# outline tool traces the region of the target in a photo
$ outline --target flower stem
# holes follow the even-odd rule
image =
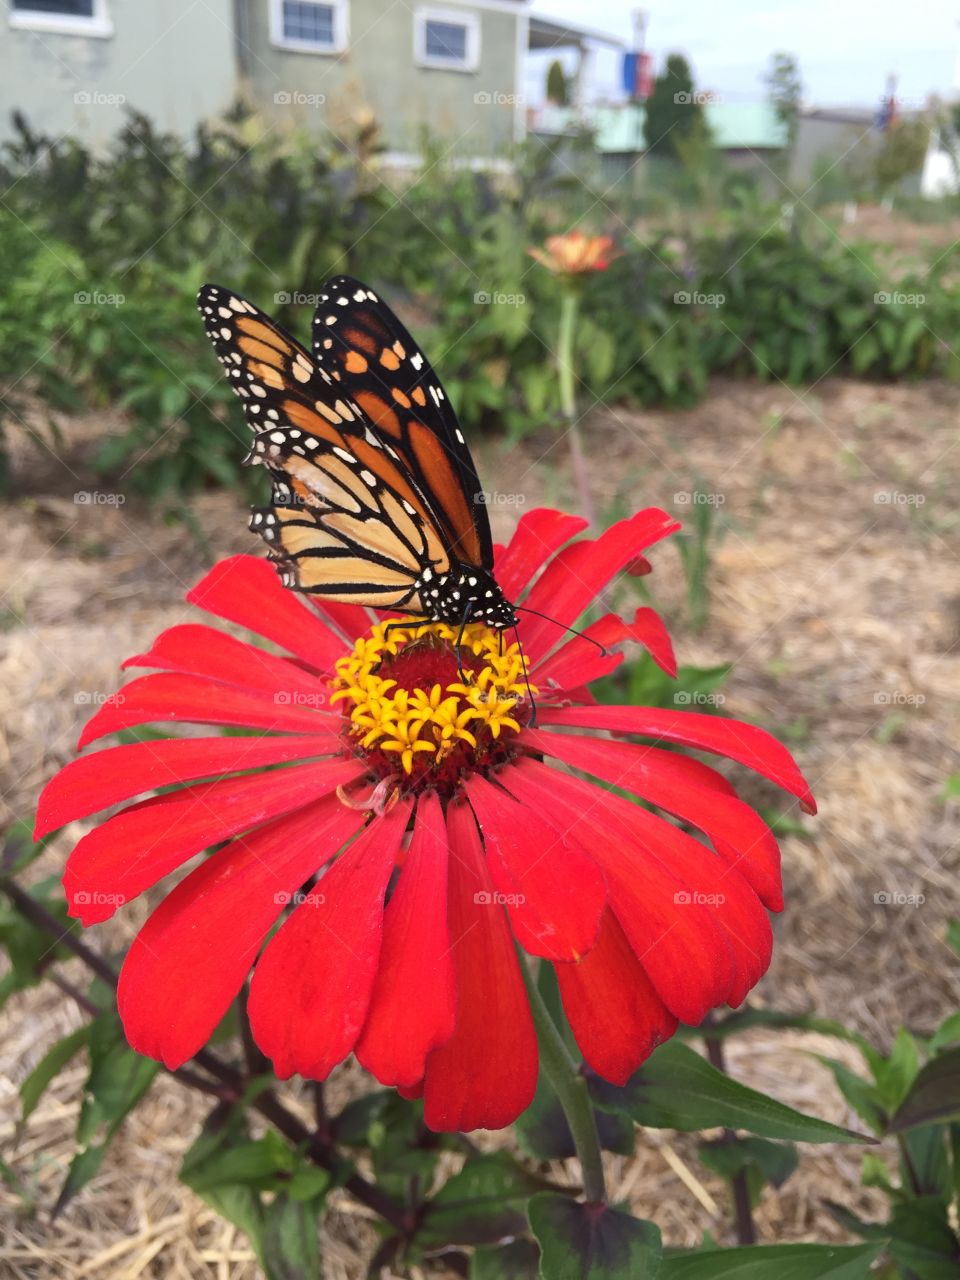
[[[525,963],[521,963],[528,992],[529,1002],[539,1044],[541,1069],[557,1097],[568,1123],[581,1166],[584,1196],[589,1204],[604,1204],[607,1200],[601,1149],[595,1115],[590,1099],[586,1081],[568,1050],[539,990],[535,976]]]
[[[568,286],[563,293],[561,309],[557,359],[561,404],[570,444],[571,463],[582,515],[592,526],[595,522],[591,489],[585,461],[576,405],[575,382],[575,339],[579,300],[579,294],[576,286]]]

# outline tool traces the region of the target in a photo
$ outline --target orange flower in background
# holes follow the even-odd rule
[[[613,239],[609,236],[591,236],[579,231],[573,231],[560,235],[552,236],[547,239],[545,248],[532,248],[527,251],[538,261],[556,274],[567,275],[581,275],[593,271],[605,270],[616,255],[613,251]]]

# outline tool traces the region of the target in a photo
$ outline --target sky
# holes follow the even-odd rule
[[[816,106],[873,105],[883,94],[888,73],[898,75],[898,97],[909,107],[922,107],[932,91],[946,97],[958,89],[957,67],[960,44],[960,3],[943,0],[800,0],[684,0],[659,3],[647,0],[647,45],[659,68],[668,52],[681,52],[690,60],[698,89],[713,91],[732,101],[764,98],[763,74],[772,52],[782,50],[798,57],[807,104]],[[638,6],[630,0],[533,0],[532,12],[632,40],[631,14]],[[599,50],[592,55],[586,83],[592,94],[618,95],[620,76],[618,55]],[[535,82],[527,87],[531,96],[538,96]]]

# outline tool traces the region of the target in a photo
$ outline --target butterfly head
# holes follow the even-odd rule
[[[481,567],[454,562],[451,570],[442,574],[435,573],[429,568],[424,570],[417,582],[417,588],[424,612],[434,620],[458,624],[465,621],[482,622],[496,630],[504,630],[517,626],[516,614],[492,574]]]

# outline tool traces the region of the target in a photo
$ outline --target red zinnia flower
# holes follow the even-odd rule
[[[580,231],[572,231],[563,234],[547,237],[545,249],[535,247],[528,249],[529,254],[553,273],[563,276],[577,276],[606,269],[617,254],[613,252],[613,238],[607,235],[592,236]]]
[[[38,835],[155,789],[178,787],[124,808],[79,840],[63,877],[72,915],[92,925],[202,851],[216,849],[174,888],[140,930],[123,965],[117,1003],[134,1048],[174,1068],[204,1045],[255,964],[248,1004],[253,1034],[280,1074],[323,1078],[351,1052],[381,1082],[424,1097],[427,1124],[438,1131],[505,1126],[530,1104],[537,1080],[537,1046],[515,943],[555,966],[566,1014],[588,1065],[619,1084],[682,1022],[696,1025],[716,1004],[739,1004],[768,966],[772,940],[767,911],[782,908],[777,841],[720,772],[668,748],[672,743],[728,756],[775,781],[813,811],[811,792],[784,746],[758,728],[708,714],[594,703],[586,686],[622,661],[582,638],[566,639],[555,623],[572,624],[618,572],[679,526],[667,514],[651,508],[591,539],[570,542],[585,522],[547,509],[526,515],[495,568],[507,597],[551,615],[553,623],[525,613],[520,632],[537,699],[537,726],[531,728],[519,648],[479,623],[467,626],[459,681],[452,628],[437,624],[387,627],[361,608],[309,600],[282,589],[270,564],[247,555],[221,561],[188,595],[188,601],[281,647],[283,657],[202,624],[175,626],[128,664],[161,670],[134,680],[87,724],[79,746],[128,726],[165,720],[248,727],[250,735],[167,739],[111,747],[68,764],[45,788],[38,811]],[[655,611],[641,607],[630,623],[609,613],[586,630],[605,645],[635,640],[671,675],[676,671],[669,639]],[[285,905],[295,909],[256,958]],[[701,831],[710,843],[701,843],[658,811]],[[657,810],[622,799],[611,787],[631,791]]]

